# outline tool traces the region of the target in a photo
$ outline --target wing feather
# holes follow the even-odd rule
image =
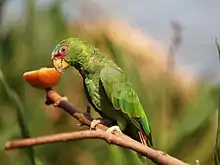
[[[147,118],[141,104],[132,84],[131,83],[127,78],[123,72],[119,67],[112,65],[114,66],[107,66],[103,68],[100,74],[100,78],[103,86],[108,97],[108,98],[112,103],[115,109],[118,110],[122,111],[127,117],[137,128],[138,129],[144,131],[148,136],[150,133],[150,129]]]

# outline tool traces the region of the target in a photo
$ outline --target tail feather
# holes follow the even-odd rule
[[[153,146],[151,134],[147,135],[142,131],[138,131],[139,136],[140,140],[141,143],[150,147],[153,148]]]
[[[152,148],[153,146],[152,139],[151,135],[147,135],[142,131],[138,131],[139,136],[140,140],[141,143],[148,146]],[[143,162],[147,159],[146,158],[142,156],[142,155],[138,153],[139,154],[137,154],[141,161]]]
[[[142,144],[147,145],[146,141],[147,139],[147,138],[142,131],[138,131],[139,136]]]
[[[143,144],[143,145],[147,145],[149,147],[153,148],[152,138],[151,133],[147,133],[140,127],[136,128],[138,127],[132,122],[133,123],[127,123],[126,129],[123,132],[135,140],[136,140]],[[137,154],[141,161],[145,161],[146,159],[147,158],[142,155],[138,153],[139,154]]]

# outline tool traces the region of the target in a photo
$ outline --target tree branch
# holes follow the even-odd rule
[[[63,109],[66,112],[76,119],[83,125],[85,125],[90,126],[93,119],[89,113],[84,113],[80,110],[75,107],[62,97],[54,90],[51,89],[51,88],[47,88],[49,89],[46,89],[47,97],[46,104],[49,105],[54,103],[58,103],[57,107],[59,107]],[[100,123],[96,125],[96,128],[106,131],[109,128]]]
[[[183,162],[182,161],[170,156],[162,151],[155,150],[134,140],[127,136],[123,134],[118,135],[114,135],[105,131],[109,128],[101,124],[96,125],[96,130],[88,130],[75,132],[55,134],[56,135],[50,135],[39,137],[13,140],[6,142],[5,147],[6,150],[28,147],[37,145],[53,143],[58,142],[78,140],[87,139],[102,139],[111,144],[130,149],[137,152],[150,159],[154,162],[158,164],[165,165],[189,165]],[[51,89],[47,89],[47,99],[46,104],[58,103],[58,106],[75,118],[84,125],[90,126],[92,119],[91,115],[88,113],[83,113],[61,97],[57,92]]]
[[[41,137],[24,139],[18,140],[8,141],[5,146],[6,149],[11,149],[20,148],[37,145],[44,144],[53,143],[63,141],[77,140],[88,139],[102,139],[111,144],[113,144],[126,148],[131,149],[141,154],[146,156],[150,159],[159,164],[168,165],[187,165],[187,164],[160,151],[155,150],[145,146],[138,142],[130,138],[124,139],[123,136],[118,136],[114,135],[102,130],[97,130],[93,131],[89,130],[84,130],[86,131],[81,131],[69,133],[62,133],[54,135],[43,136]]]

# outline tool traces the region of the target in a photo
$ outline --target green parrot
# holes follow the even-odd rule
[[[94,110],[98,112],[102,119],[107,119],[110,123],[110,127],[107,131],[112,133],[116,132],[120,133],[122,132],[134,139],[150,147],[153,147],[152,139],[151,134],[151,129],[149,125],[147,117],[132,84],[128,79],[125,74],[119,66],[111,60],[108,56],[92,45],[87,42],[82,40],[78,38],[69,38],[62,41],[56,46],[52,52],[52,59],[53,65],[57,71],[61,72],[71,66],[75,67],[79,72],[83,79],[84,87],[85,91],[88,101],[92,106]],[[96,124],[101,122],[101,120],[93,120],[90,128],[94,128]]]

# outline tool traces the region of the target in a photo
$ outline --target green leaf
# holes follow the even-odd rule
[[[25,110],[24,106],[19,97],[13,90],[11,90],[7,83],[1,70],[0,71],[0,81],[2,88],[4,88],[8,96],[12,103],[11,105],[16,109],[17,120],[19,124],[21,134],[23,138],[29,138],[30,136],[30,135],[26,118],[25,117]],[[37,164],[35,162],[34,151],[32,147],[28,147],[30,148],[26,149],[27,154],[30,160],[32,165],[33,165]]]

